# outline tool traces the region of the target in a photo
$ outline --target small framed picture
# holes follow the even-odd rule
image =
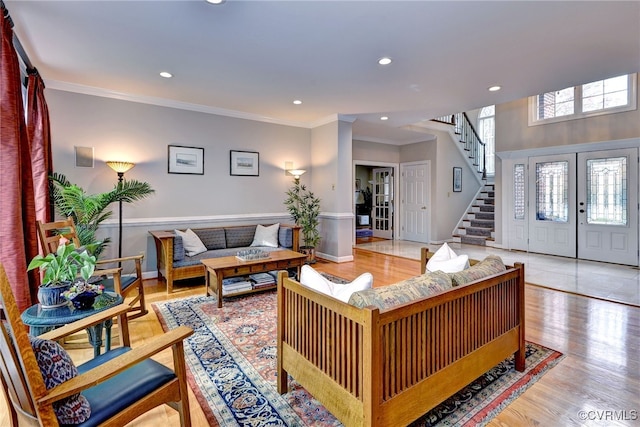
[[[462,168],[460,167],[453,167],[453,192],[461,192],[462,190]]]
[[[239,151],[230,150],[230,175],[235,176],[259,176],[259,152]]]
[[[204,174],[204,148],[169,145],[168,148],[168,173],[175,174]]]

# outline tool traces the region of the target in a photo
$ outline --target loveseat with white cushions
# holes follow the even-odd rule
[[[523,371],[525,366],[524,313],[524,265],[505,266],[498,256],[490,256],[479,262],[469,260],[470,267],[455,272],[445,273],[441,264],[437,269],[391,285],[363,289],[352,293],[346,302],[339,299],[335,289],[309,284],[304,285],[281,272],[278,277],[277,385],[279,393],[287,393],[290,377],[308,391],[346,426],[396,426],[407,425],[510,356],[514,356],[516,370]],[[425,247],[422,270],[425,269],[431,255]],[[441,255],[449,260],[459,257],[445,249]]]
[[[299,226],[283,224],[272,224],[270,225],[248,225],[161,231],[149,231],[155,241],[157,260],[158,278],[164,277],[167,283],[167,292],[172,293],[174,281],[179,280],[205,276],[205,268],[200,260],[226,256],[235,256],[240,250],[260,248],[265,251],[271,251],[287,249],[299,252]]]

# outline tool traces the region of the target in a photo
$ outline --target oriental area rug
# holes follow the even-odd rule
[[[276,387],[276,323],[277,303],[275,290],[225,299],[223,307],[218,309],[214,298],[208,297],[192,297],[152,304],[165,331],[185,324],[196,332],[184,342],[188,381],[211,426],[337,426],[342,424],[295,381],[290,382],[290,392],[279,396]],[[412,426],[469,426],[484,425],[535,382],[564,356],[559,352],[528,342],[526,354],[526,371],[521,373],[514,370],[512,359],[507,359],[412,424]]]

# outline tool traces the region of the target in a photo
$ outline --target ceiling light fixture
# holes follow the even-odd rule
[[[378,62],[379,65],[388,65],[392,63],[392,59],[388,57],[383,57],[379,59]]]
[[[217,5],[221,4],[225,2],[225,0],[204,0],[208,3],[212,4]]]
[[[381,115],[380,120],[385,121],[389,119],[389,117],[387,116],[382,116]]]
[[[159,73],[161,77],[165,78],[169,79],[167,78],[171,78],[174,76],[170,73],[165,71]]]
[[[495,85],[488,88],[488,90],[492,92],[499,91],[501,88],[501,86],[497,85]]]
[[[297,105],[301,105],[302,103],[302,101],[301,100],[297,100],[297,99],[293,101],[293,104]]]

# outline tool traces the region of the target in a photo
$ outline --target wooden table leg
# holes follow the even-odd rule
[[[222,308],[222,287],[223,275],[220,271],[216,274],[217,278],[217,287],[216,292],[217,290],[218,304],[218,308]]]
[[[208,268],[206,268],[205,271],[205,296],[208,297],[209,295],[210,274],[210,272]]]

